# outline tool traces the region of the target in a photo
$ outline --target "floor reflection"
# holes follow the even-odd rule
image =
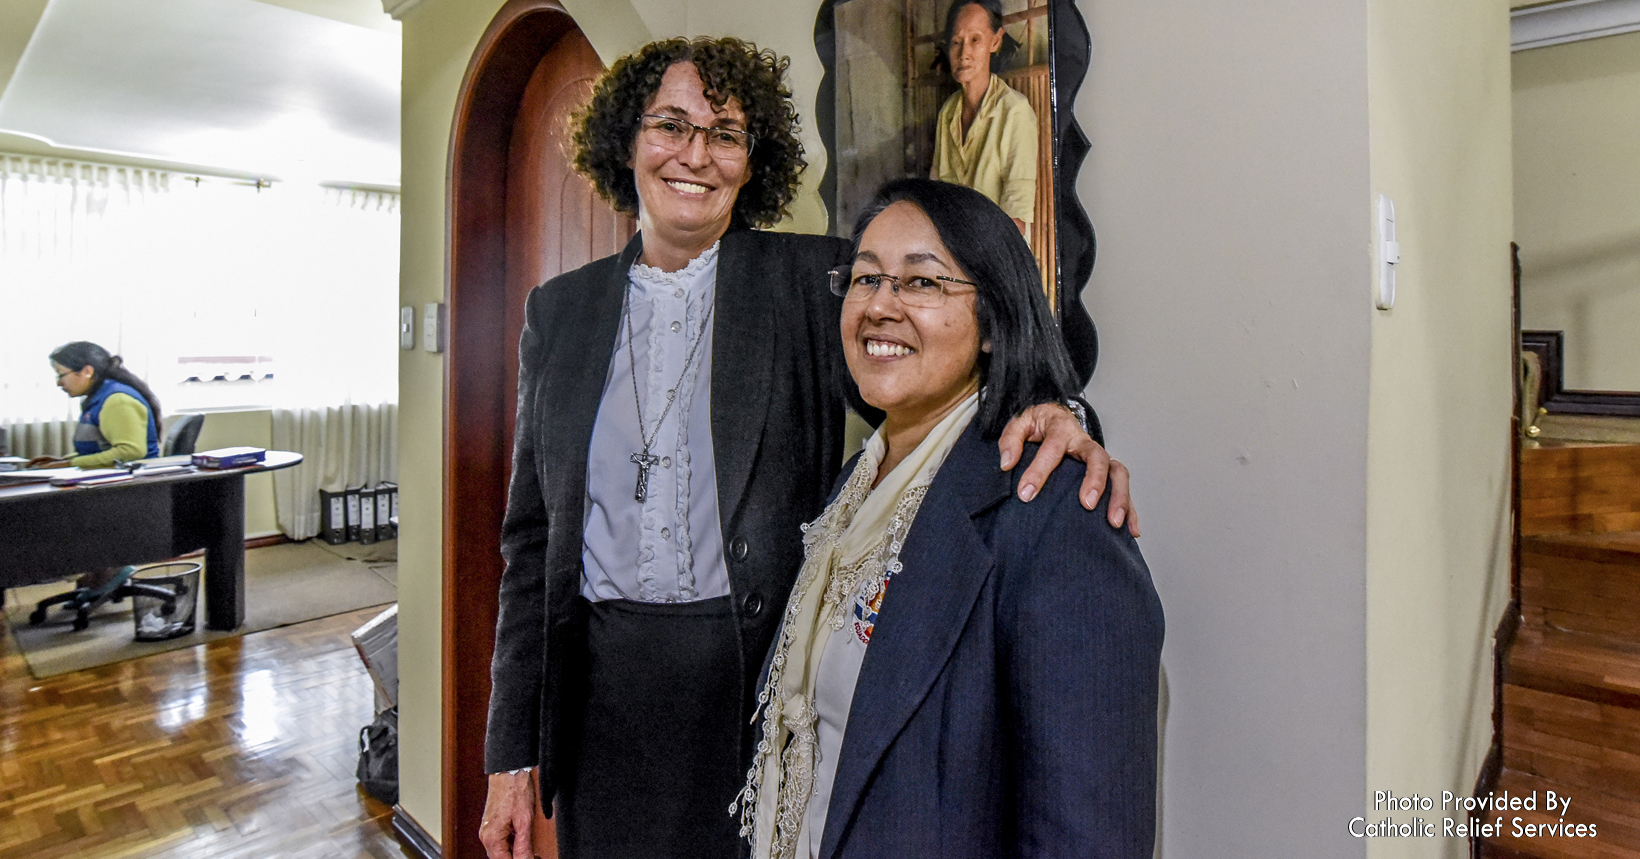
[[[366,610],[38,681],[31,678],[7,635],[0,636],[0,856],[59,857],[406,857],[390,830],[391,809],[363,796],[353,780],[358,730],[373,718],[373,687],[347,635],[378,611]]]

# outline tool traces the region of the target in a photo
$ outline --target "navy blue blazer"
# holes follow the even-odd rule
[[[820,851],[822,859],[887,856],[992,859],[996,857],[1147,857],[1154,851],[1159,668],[1164,626],[1161,605],[1134,539],[1106,522],[1108,491],[1094,513],[1081,507],[1076,496],[1084,468],[1067,459],[1029,505],[1014,496],[1019,472],[1000,472],[996,446],[971,425],[958,441],[931,485],[900,555],[903,567],[888,587],[860,673],[840,756]]]

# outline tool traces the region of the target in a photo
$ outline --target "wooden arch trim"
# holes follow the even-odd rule
[[[447,166],[446,232],[447,240],[446,303],[449,315],[444,387],[443,458],[441,856],[446,859],[484,856],[477,834],[485,797],[483,753],[499,583],[503,565],[498,546],[510,460],[514,393],[511,389],[516,343],[502,343],[509,312],[506,286],[507,252],[504,225],[507,201],[509,143],[525,90],[540,61],[564,35],[578,30],[570,14],[553,0],[509,0],[499,11],[480,40],[463,78],[456,105]]]

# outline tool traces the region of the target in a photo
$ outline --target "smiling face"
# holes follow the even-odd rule
[[[704,135],[696,132],[685,146],[675,150],[648,140],[640,130],[630,162],[639,198],[639,224],[645,238],[645,256],[683,254],[685,263],[726,233],[738,194],[750,175],[749,160],[714,157],[707,147]],[[694,64],[680,61],[669,68],[643,113],[674,117],[702,127],[719,127],[746,130],[746,118],[738,100],[731,98],[717,108],[703,94],[704,85]]]
[[[971,3],[962,7],[957,15],[948,46],[948,58],[953,78],[965,88],[990,79],[990,56],[1001,48],[1003,37],[1002,29],[992,31],[989,13],[981,6]]]
[[[978,388],[980,340],[973,288],[957,286],[938,308],[907,307],[885,281],[868,299],[845,299],[840,323],[847,364],[865,402],[887,412],[886,422],[900,426],[932,426]],[[902,201],[889,206],[864,230],[854,262],[854,274],[881,273],[902,278],[946,276],[963,280],[973,279],[956,264],[929,218],[914,204]]]
[[[74,397],[84,396],[90,389],[94,375],[94,368],[88,365],[76,371],[52,362],[52,369],[57,377],[57,385],[68,395]]]

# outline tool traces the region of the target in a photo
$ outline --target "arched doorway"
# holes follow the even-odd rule
[[[571,169],[564,155],[565,120],[602,68],[599,59],[568,13],[552,0],[510,0],[496,15],[471,59],[458,98],[450,150],[448,286],[449,329],[444,420],[442,857],[449,859],[484,856],[477,834],[484,801],[483,745],[501,561],[497,546],[509,477],[516,389],[518,339],[527,291],[547,278],[618,250],[633,233],[633,222],[612,212]]]

